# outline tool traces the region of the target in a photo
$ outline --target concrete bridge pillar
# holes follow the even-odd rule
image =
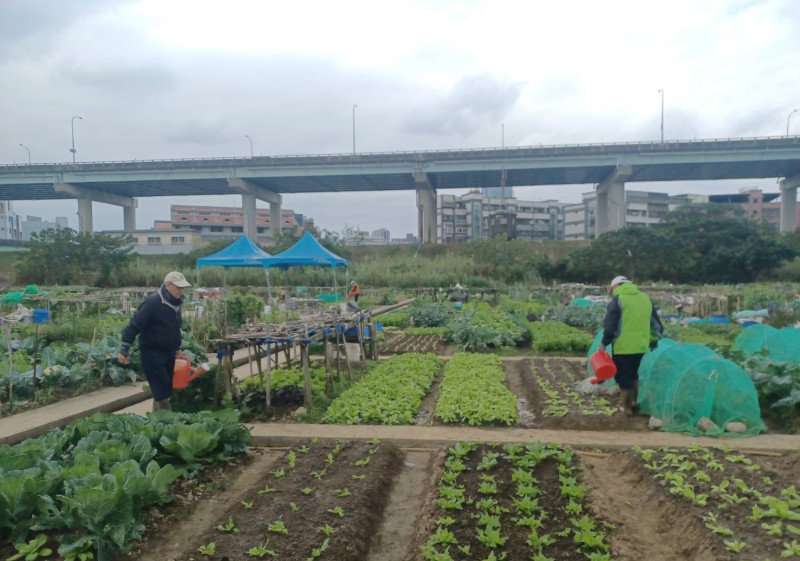
[[[133,233],[136,229],[136,206],[131,206],[129,207],[123,207],[123,213],[124,231],[127,233]]]
[[[437,203],[436,192],[431,185],[425,172],[415,172],[414,177],[416,185],[416,189],[418,213],[418,236],[421,243],[437,243]]]
[[[88,198],[78,198],[78,212],[79,232],[83,233],[85,232],[89,233],[93,232],[93,216],[92,199]]]
[[[276,202],[270,203],[270,237],[274,242],[282,232],[281,226],[282,228],[281,212],[282,208],[281,201],[279,200]]]
[[[598,185],[596,196],[597,206],[596,206],[595,239],[607,232],[624,227],[626,223],[626,209],[624,185],[626,180],[632,175],[632,168],[628,166],[620,166]]]
[[[257,220],[256,198],[254,194],[241,194],[244,219],[244,223],[243,232],[249,239],[255,243],[258,241]]]
[[[122,196],[82,186],[65,183],[55,183],[54,188],[55,192],[65,194],[78,200],[79,231],[92,233],[93,229],[92,202],[99,202],[123,207],[124,211],[123,223],[125,232],[133,232],[135,228],[135,210],[138,205],[136,198]]]
[[[780,187],[781,200],[780,209],[780,232],[783,233],[793,232],[797,227],[796,218],[797,194],[797,189],[800,185],[800,175],[789,178],[781,179],[779,183]]]
[[[273,241],[277,238],[276,233],[280,233],[281,220],[280,219],[282,199],[280,194],[255,184],[245,179],[237,178],[230,178],[228,182],[230,189],[242,195],[242,202],[245,219],[244,232],[253,243],[258,243],[257,230],[257,223],[256,198],[270,204],[270,227],[269,236]]]

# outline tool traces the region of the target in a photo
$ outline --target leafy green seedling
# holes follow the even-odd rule
[[[367,474],[352,474],[351,477],[356,480],[361,480],[365,479],[366,475]]]
[[[289,531],[282,520],[278,519],[275,522],[268,524],[267,530],[271,532],[285,535],[289,535]]]
[[[290,508],[294,511],[298,511],[299,510],[299,506],[295,503],[294,502],[290,502],[289,504]]]
[[[235,525],[232,516],[230,516],[228,522],[223,525],[216,525],[216,529],[223,533],[238,533],[239,531]]]
[[[322,469],[324,470],[316,471],[312,471],[311,473],[314,478],[319,480],[320,479],[325,475],[326,471],[326,469]]]
[[[285,477],[285,470],[281,468],[281,469],[274,470],[270,472],[275,478],[281,478]]]
[[[326,456],[325,462],[329,464],[330,465],[334,463],[334,457],[332,453],[328,453],[327,458]]]
[[[317,530],[321,532],[327,536],[334,535],[332,534],[336,533],[336,528],[333,527],[329,525],[325,524],[325,525],[317,527]]]
[[[310,449],[306,446],[304,445],[298,448],[298,452],[302,454],[307,454],[309,450]]]
[[[723,541],[724,545],[725,545],[727,550],[735,553],[739,553],[747,547],[746,543],[735,540],[733,541]]]
[[[265,487],[257,492],[259,495],[268,494],[277,491],[277,489],[269,486],[269,484],[268,483]]]
[[[323,552],[327,550],[329,543],[329,538],[324,538],[322,545],[318,548],[312,548],[312,552],[311,557],[307,558],[306,561],[312,561],[320,557]]]
[[[344,497],[351,496],[352,494],[349,490],[349,489],[345,487],[346,488],[340,489],[336,489],[335,492],[336,493],[338,497]]]
[[[14,561],[25,558],[25,561],[33,561],[40,557],[46,557],[52,555],[52,549],[45,547],[47,542],[47,536],[44,534],[39,534],[34,538],[26,543],[15,544],[14,547],[19,552],[9,558],[5,561]]]
[[[93,544],[93,540],[86,540],[78,547],[67,552],[61,553],[65,561],[89,561],[94,559],[94,553],[90,550]]]
[[[792,540],[792,542],[783,542],[784,549],[781,554],[781,558],[782,557],[800,556],[800,545],[796,540]]]
[[[379,444],[380,442],[380,440],[376,437],[374,437],[366,443],[370,444],[371,446],[375,446]]]
[[[289,464],[291,468],[294,468],[296,464],[296,454],[294,450],[290,450],[287,455],[287,459]]]
[[[198,548],[198,552],[206,556],[211,556],[215,554],[216,549],[216,545],[213,541],[203,547],[202,545]]]
[[[761,524],[761,527],[766,530],[769,535],[776,536],[783,536],[782,527],[782,521],[778,520],[777,522],[771,525],[765,522]]]
[[[277,553],[273,550],[268,549],[268,544],[269,540],[266,540],[264,543],[257,546],[248,550],[248,556],[262,558],[267,555],[273,557],[277,557]]]
[[[342,507],[338,506],[335,507],[326,511],[332,514],[337,515],[342,518],[344,515],[344,511]]]
[[[254,505],[254,501],[241,501],[245,509],[252,509]]]
[[[306,495],[309,495],[316,489],[311,487],[307,487],[302,489],[301,488],[301,492]]]
[[[361,460],[357,460],[355,463],[355,466],[360,467],[364,467],[368,465],[370,463],[371,457],[367,457]]]

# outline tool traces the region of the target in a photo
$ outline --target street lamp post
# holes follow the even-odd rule
[[[355,116],[355,111],[358,106],[355,104],[353,104],[352,109],[352,122],[353,144],[353,153],[355,156],[356,152],[356,139]]]
[[[790,121],[793,114],[798,112],[798,109],[795,109],[791,112],[790,112],[787,118],[786,136],[788,137],[789,135],[789,131]]]
[[[82,117],[78,116],[73,116],[71,120],[72,146],[71,150],[70,151],[72,154],[73,164],[77,163],[76,162],[76,153],[74,135],[74,120],[77,119],[81,119],[82,121]]]
[[[250,144],[250,154],[251,160],[253,157],[253,142],[250,136],[248,135],[244,135],[248,140]]]
[[[23,148],[27,151],[28,159],[28,163],[31,164],[31,153],[29,148],[23,144],[20,143],[19,146]]]
[[[661,95],[661,143],[665,142],[664,141],[664,91],[663,89],[659,89],[658,91]]]

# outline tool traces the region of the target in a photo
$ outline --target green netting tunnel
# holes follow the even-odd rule
[[[645,353],[639,371],[639,408],[641,413],[655,417],[663,422],[663,430],[709,436],[752,436],[765,431],[766,427],[762,422],[756,389],[748,374],[735,363],[718,357],[714,352],[704,345],[688,343],[679,344],[669,339],[662,339],[655,351]],[[733,422],[741,423],[746,427],[743,433],[726,432],[726,427]],[[711,420],[714,424],[703,430],[697,427],[698,422],[704,417]]]
[[[771,360],[785,362],[800,363],[800,329],[792,328],[777,329],[767,325],[758,324],[745,328],[737,337],[734,343],[734,349],[743,351],[747,355],[764,352]]]

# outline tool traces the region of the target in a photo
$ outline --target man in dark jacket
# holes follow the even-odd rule
[[[663,331],[659,317],[649,297],[639,291],[637,286],[622,275],[612,279],[610,290],[612,295],[604,321],[604,334],[599,347],[604,350],[606,346],[613,343],[613,360],[617,368],[616,380],[620,388],[620,409],[627,415],[631,415],[638,399],[638,370],[643,356],[647,349],[655,349]]]
[[[126,364],[128,360],[129,348],[138,334],[139,344],[142,366],[154,399],[153,410],[171,410],[170,399],[176,355],[181,345],[181,308],[185,288],[191,286],[182,273],[173,271],[166,275],[163,285],[158,290],[143,301],[122,334],[122,343],[118,356],[119,363]]]

